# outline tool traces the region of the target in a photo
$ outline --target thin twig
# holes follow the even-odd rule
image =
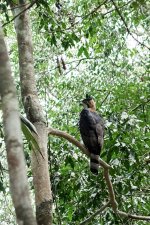
[[[12,9],[6,9],[8,10],[12,10],[23,7],[24,6],[30,5],[28,4],[30,3],[26,3],[24,4],[19,5],[12,7],[10,8]]]
[[[82,21],[83,20],[90,16],[91,15],[92,15],[100,9],[103,5],[107,3],[108,0],[106,0],[103,2],[90,12],[86,15],[82,17]]]
[[[128,33],[129,34],[131,35],[134,40],[142,46],[148,48],[146,49],[150,50],[150,47],[149,47],[143,43],[141,42],[136,38],[134,36],[128,27],[128,26],[125,20],[120,11],[118,7],[114,1],[115,0],[111,0],[111,1],[113,4],[116,10],[122,21],[125,26]]]
[[[100,104],[101,107],[102,105],[107,99],[110,94],[110,91],[109,91],[104,98]]]
[[[97,12],[100,8],[108,2],[108,0],[106,0],[103,2],[95,8],[90,12],[89,13],[85,15],[77,16],[76,17],[80,18],[79,20],[75,22],[70,26],[65,29],[62,29],[61,32],[65,32],[64,31],[72,29],[72,26],[76,26],[75,25],[80,23],[80,21],[82,21],[86,19],[91,15],[92,15]],[[131,0],[127,3],[126,3],[120,7],[118,8],[121,9],[132,2],[134,0]],[[105,13],[102,13],[102,16],[104,16],[114,11],[116,9],[113,9]],[[52,32],[54,32],[53,30]]]
[[[32,2],[29,6],[24,9],[10,20],[2,25],[2,27],[4,27],[13,21],[23,13],[31,8],[36,2],[36,0]],[[19,7],[25,7],[25,4],[24,4]]]
[[[93,219],[98,215],[99,215],[109,206],[110,202],[109,200],[105,205],[104,205],[98,210],[94,213],[88,218],[79,224],[80,225],[85,225],[89,223],[89,221],[90,223],[92,219]]]
[[[74,63],[77,63],[76,67],[73,69],[77,69],[75,68],[82,62],[80,61],[89,60],[94,60],[102,58],[103,57],[91,57],[87,58],[85,57],[80,59],[79,59],[71,61],[72,62],[66,62],[66,66],[67,65]],[[57,69],[58,69],[58,66],[54,67],[54,68],[47,71],[43,71],[39,73],[42,74],[48,73]],[[69,72],[72,71],[71,69]]]
[[[131,110],[131,111],[135,111],[136,110],[142,106],[145,105],[150,102],[150,99],[148,99],[148,100],[142,103],[141,103]]]
[[[82,16],[81,17],[78,21],[74,22],[73,24],[67,28],[61,31],[64,31],[72,29],[72,26],[77,25],[75,24],[79,24],[79,22],[84,20],[90,16],[91,15],[97,12],[103,5],[107,3],[108,0],[106,0],[104,1],[90,12],[86,15]]]
[[[121,9],[128,5],[135,0],[131,0],[121,6],[117,8],[120,9]],[[108,11],[102,15],[105,16],[106,16],[106,15],[111,13],[111,12],[115,11],[115,9],[111,9],[113,10]]]

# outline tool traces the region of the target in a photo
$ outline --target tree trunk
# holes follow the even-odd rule
[[[15,27],[17,36],[19,55],[20,76],[22,96],[23,102],[28,119],[36,126],[39,137],[39,143],[40,149],[44,158],[40,156],[42,155],[36,150],[36,155],[32,153],[32,165],[33,179],[35,191],[36,211],[37,221],[39,225],[52,225],[52,197],[48,166],[47,143],[47,139],[48,137],[46,124],[44,116],[39,101],[36,88],[36,84],[34,71],[33,50],[32,42],[31,33],[29,22],[29,17],[28,12],[23,9],[28,6],[24,3],[26,2],[21,2],[18,8],[12,7],[13,14],[15,16],[24,10],[25,11],[15,19]]]
[[[9,172],[10,186],[10,190],[12,198],[16,213],[17,221],[19,225],[36,225],[36,221],[34,217],[29,196],[29,193],[26,172],[26,168],[24,156],[23,151],[23,147],[21,131],[20,121],[18,109],[18,105],[15,88],[11,74],[11,70],[7,51],[5,43],[1,26],[0,27],[0,94],[2,98],[3,121],[4,125],[5,139],[7,153],[7,157]]]

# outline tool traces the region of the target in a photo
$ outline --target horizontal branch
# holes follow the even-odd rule
[[[79,59],[68,62],[66,62],[66,65],[71,65],[69,64],[77,63],[77,65],[72,69],[71,70],[78,68],[77,67],[82,61],[87,60],[94,60],[102,58],[102,56],[100,57],[87,57],[89,58],[86,57]],[[54,71],[54,70],[58,69],[58,66],[56,66],[52,69],[48,70],[48,72]],[[41,73],[43,74],[44,72],[44,75],[46,71],[42,71]]]
[[[88,156],[90,156],[90,154],[88,150],[78,141],[72,136],[67,133],[66,132],[51,128],[48,129],[48,134],[64,138],[74,145],[78,147],[82,152]]]
[[[141,220],[150,221],[150,216],[148,216],[134,215],[130,214],[117,210],[117,214],[118,214],[123,217],[126,217],[130,219]]]
[[[70,142],[71,143],[78,147],[81,151],[89,157],[90,155],[90,154],[87,148],[84,148],[86,147],[74,138],[74,137],[63,131],[61,131],[57,129],[49,128],[48,130],[48,134],[51,135],[52,135],[64,138]],[[100,165],[104,168],[111,168],[110,165],[109,165],[101,159],[99,159],[99,161]]]

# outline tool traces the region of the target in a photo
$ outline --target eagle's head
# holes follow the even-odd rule
[[[92,108],[90,109],[96,110],[96,104],[92,96],[91,96],[87,94],[86,93],[86,98],[82,100],[82,104],[84,108]]]

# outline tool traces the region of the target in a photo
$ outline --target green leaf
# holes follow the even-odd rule
[[[81,46],[78,51],[78,56],[79,58],[82,54],[84,50],[84,48],[85,47]]]
[[[33,135],[33,132],[30,131],[27,126],[23,123],[21,123],[23,133],[26,138],[29,144],[30,143],[31,144],[33,149],[40,151],[40,149],[37,139],[36,140],[37,136],[36,138],[34,133]]]
[[[71,156],[67,156],[65,162],[66,166],[67,164],[71,164],[70,165],[74,170],[74,165],[75,167],[73,159]]]
[[[146,4],[146,1],[148,0],[138,0],[138,2],[142,5]]]
[[[51,41],[51,45],[53,45],[57,46],[57,43],[56,38],[54,34],[52,34]]]
[[[69,47],[70,45],[70,44],[68,39],[64,39],[62,42],[62,45],[66,51]]]
[[[71,35],[73,40],[75,40],[77,42],[81,41],[80,40],[78,37],[75,33],[71,33],[73,34]]]
[[[137,9],[139,6],[138,2],[136,1],[135,1],[130,5],[135,9]]]
[[[85,49],[84,47],[84,55],[88,58],[89,58],[89,54],[86,47]]]

